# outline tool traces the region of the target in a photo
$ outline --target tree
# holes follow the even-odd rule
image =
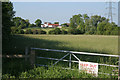
[[[85,27],[84,23],[80,23],[80,25],[78,25],[77,29],[80,30],[81,34],[84,34],[85,32]]]
[[[59,22],[54,22],[54,24],[59,24]]]
[[[30,23],[28,19],[25,20],[26,26],[26,27],[30,27],[29,26]]]
[[[35,22],[37,27],[41,27],[41,25],[42,21],[39,19],[38,18]]]
[[[106,30],[106,28],[104,28],[107,23],[103,21],[104,22],[99,23],[97,27],[97,34],[103,35]]]
[[[20,17],[16,17],[14,18],[13,19],[14,24],[17,28],[18,27],[21,25],[21,21],[24,20]]]
[[[11,38],[9,37],[11,33],[11,26],[13,26],[13,22],[12,21],[15,11],[13,11],[13,4],[10,2],[3,2],[2,5],[2,36],[3,42],[6,38],[7,39]]]
[[[95,15],[93,16],[91,16],[91,21],[90,19],[91,25],[92,26],[98,27],[97,26],[98,22],[101,22],[101,16]]]
[[[14,26],[18,27],[19,29],[22,28],[20,29],[28,28],[29,24],[30,24],[28,19],[25,20],[20,17],[15,17],[14,19],[13,17]]]
[[[87,14],[83,14],[84,22],[87,22],[85,21],[89,20],[89,16]]]
[[[82,14],[77,14],[79,15],[73,15],[71,19],[70,17],[70,27],[68,31],[70,33],[75,34],[73,33],[77,34],[75,33],[78,32],[82,34],[85,34],[83,33],[88,34],[96,34],[105,35],[118,34],[117,31],[118,33],[117,28],[118,30],[117,26],[118,27],[114,22],[110,23],[109,21],[110,20],[104,17],[98,16],[100,15],[95,15],[90,17],[86,14],[80,15]],[[79,31],[76,30],[78,29]]]
[[[14,25],[12,21],[15,11],[13,11],[13,4],[10,2],[3,2],[2,5],[2,53],[4,54],[9,52],[6,50],[6,49],[8,45],[9,44],[6,44],[10,42],[12,37],[11,36],[11,27]],[[0,4],[1,6],[1,2]]]
[[[33,24],[29,24],[29,27],[35,27],[37,25]]]
[[[76,28],[82,21],[83,23],[82,15],[80,14],[76,15],[75,15],[71,18],[70,19],[70,27],[72,28]]]
[[[69,24],[67,23],[61,24],[63,27],[69,27]]]

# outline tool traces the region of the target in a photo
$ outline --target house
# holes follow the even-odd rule
[[[59,24],[48,24],[48,27],[55,28],[59,26]]]
[[[62,26],[58,26],[58,28],[62,28]]]
[[[50,22],[46,22],[40,26],[43,28],[47,28],[45,27],[54,28],[59,26],[59,24],[51,24]]]

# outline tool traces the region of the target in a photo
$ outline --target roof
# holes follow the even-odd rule
[[[59,26],[59,24],[47,24],[50,25]]]

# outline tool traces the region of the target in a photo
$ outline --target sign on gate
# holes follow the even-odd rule
[[[83,70],[87,72],[85,73],[89,73],[95,75],[93,76],[98,76],[98,63],[87,62],[83,62],[79,61],[79,70]]]

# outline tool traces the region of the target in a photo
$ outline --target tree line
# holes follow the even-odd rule
[[[30,24],[29,20],[27,19],[25,20],[20,17],[15,17],[14,19],[13,17],[14,26],[18,28],[18,29],[22,29],[32,27],[41,27],[41,25],[42,21],[39,19],[38,18],[35,22],[35,24]]]
[[[80,15],[82,14],[80,14],[72,16],[72,18],[70,18],[70,24],[69,28],[70,26],[69,31],[73,34],[92,34],[107,35],[117,35],[118,33],[118,26],[113,22],[110,23],[108,18],[107,20],[105,17],[103,17],[96,15],[90,17],[86,14]]]
[[[63,27],[68,27],[68,30],[67,32],[70,34],[88,34],[93,35],[91,34],[104,35],[117,35],[118,33],[118,26],[113,22],[110,23],[109,21],[110,20],[104,17],[98,16],[100,15],[89,16],[86,14],[80,15],[82,14],[77,14],[79,15],[73,15],[71,19],[70,17],[70,25],[68,26],[67,23],[62,24]],[[15,31],[15,30],[18,31],[25,28],[36,27],[41,27],[42,21],[39,19],[38,18],[35,22],[35,24],[30,24],[29,20],[27,19],[25,20],[19,17],[15,17],[14,19],[13,17],[14,26],[16,27],[12,27],[12,31],[16,32]],[[55,34],[54,30],[49,32],[53,34],[54,32]],[[55,22],[55,24],[57,24],[60,22]]]
[[[70,20],[69,27],[67,23],[61,24],[63,27],[67,27],[68,30],[65,30],[61,29],[61,31],[62,32],[58,32],[59,34],[63,32],[63,33],[68,34],[91,34],[106,35],[117,35],[118,33],[118,29],[119,27],[113,22],[111,22],[110,24],[109,19],[106,18],[98,15],[90,16],[89,16],[86,14],[80,15],[82,14],[77,14],[79,15],[73,15],[71,19],[70,17]],[[2,22],[3,28],[2,27],[3,31],[3,35],[7,35],[6,36],[12,33],[23,33],[22,29],[26,28],[37,27],[41,27],[42,21],[43,20],[37,19],[35,22],[35,24],[31,24],[27,18],[26,20],[20,17],[14,17],[15,11],[13,11],[13,6],[11,2],[5,2],[7,3],[3,3],[2,6],[3,7],[2,10],[3,15],[2,16],[3,24]],[[60,30],[56,29],[54,29],[48,32],[51,34],[56,34],[58,33],[54,33],[57,31],[55,30],[60,31]],[[54,24],[59,24],[59,22],[55,22]]]

